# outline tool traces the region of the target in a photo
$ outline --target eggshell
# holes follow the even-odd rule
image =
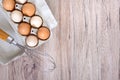
[[[31,28],[30,24],[26,23],[27,22],[23,22],[19,24],[18,28],[18,32],[22,35],[26,36],[27,34],[28,36],[31,30]]]
[[[16,0],[17,3],[23,4],[28,0]]]
[[[43,27],[39,28],[39,29],[37,33],[38,38],[42,40],[47,40],[50,36],[50,30],[46,27]]]
[[[2,4],[4,9],[8,11],[10,11],[14,10],[15,6],[15,1],[13,0],[3,0]]]
[[[38,38],[34,35],[30,35],[26,38],[26,42],[27,46],[32,47],[33,47],[37,46],[39,42]]]
[[[38,28],[42,25],[43,21],[41,17],[39,16],[34,16],[30,19],[30,23],[33,27]]]
[[[23,16],[22,12],[21,12],[18,10],[14,10],[11,14],[11,18],[14,22],[18,22],[17,23],[22,21]]]
[[[36,10],[35,5],[31,3],[27,2],[29,3],[25,3],[22,7],[22,10],[23,14],[30,17],[34,15]]]

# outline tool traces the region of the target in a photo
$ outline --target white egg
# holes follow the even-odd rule
[[[30,23],[33,27],[38,28],[42,25],[43,21],[41,17],[37,16],[33,16],[30,21]]]
[[[21,22],[23,18],[23,16],[22,12],[21,12],[18,10],[14,10],[11,14],[11,19],[15,22]]]
[[[16,2],[21,3],[19,4],[23,4],[28,0],[16,0]]]
[[[33,47],[37,46],[38,42],[39,42],[37,37],[33,35],[29,35],[26,39],[26,43],[29,47]]]

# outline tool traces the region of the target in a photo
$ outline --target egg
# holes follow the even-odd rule
[[[17,23],[22,21],[23,17],[22,11],[21,13],[19,10],[14,10],[11,14],[11,18],[14,22],[18,22]]]
[[[18,27],[18,32],[22,35],[26,36],[27,34],[28,36],[31,30],[31,28],[30,24],[26,23],[27,22],[23,22],[19,24]]]
[[[38,38],[34,35],[28,35],[30,36],[26,37],[26,42],[27,46],[32,47],[33,47],[37,46],[39,42]]]
[[[14,10],[15,6],[15,0],[3,0],[2,4],[4,9],[8,11],[10,11]]]
[[[34,16],[30,19],[30,23],[33,27],[38,28],[42,25],[43,21],[43,19],[39,16]]]
[[[50,36],[50,30],[46,27],[43,27],[39,28],[39,29],[37,33],[38,38],[42,40],[47,40]]]
[[[16,0],[17,3],[23,4],[28,0]]]
[[[29,3],[25,3],[22,7],[22,10],[23,14],[30,17],[34,15],[36,10],[35,5],[31,3],[27,2]]]

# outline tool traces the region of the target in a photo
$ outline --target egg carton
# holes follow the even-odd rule
[[[36,7],[36,13],[34,14],[41,16],[43,20],[43,25],[48,27],[51,31],[53,29],[57,26],[57,22],[52,13],[45,0],[29,0],[27,1],[33,3]],[[8,23],[2,22],[4,23],[2,27],[1,25],[0,28],[4,29],[6,31],[13,36],[18,43],[22,45],[25,45],[25,36],[20,35],[18,32],[18,24],[14,23],[11,19],[10,16],[11,12],[9,12],[3,9],[2,2],[2,0],[0,0],[0,12],[2,12],[3,17],[6,18],[6,19],[9,23],[10,24],[12,29],[13,29],[13,31],[9,31],[10,25],[9,27],[4,24],[6,24]],[[0,63],[7,63],[11,61],[12,60],[14,60],[18,58],[19,57],[20,49],[15,46],[9,44],[1,40],[0,41]],[[24,16],[23,21],[24,21],[28,22],[30,18],[31,17]],[[16,9],[21,9],[21,6],[23,5],[16,4]],[[39,40],[39,46],[46,42],[48,41],[43,41]],[[36,29],[32,28],[31,33],[35,34],[36,33]],[[6,27],[3,27],[5,26],[7,26]]]

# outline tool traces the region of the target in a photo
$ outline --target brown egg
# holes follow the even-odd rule
[[[22,10],[23,14],[30,17],[34,15],[36,10],[36,9],[34,4],[27,2],[29,3],[25,3],[22,8]]]
[[[14,10],[15,6],[15,0],[3,0],[3,3],[2,3],[5,10],[10,11]]]
[[[50,36],[50,30],[46,27],[43,27],[39,28],[39,29],[37,33],[38,38],[42,40],[47,40]]]
[[[26,36],[27,34],[28,36],[31,30],[31,28],[30,24],[26,23],[27,22],[23,22],[19,24],[18,28],[18,32],[22,35]]]

